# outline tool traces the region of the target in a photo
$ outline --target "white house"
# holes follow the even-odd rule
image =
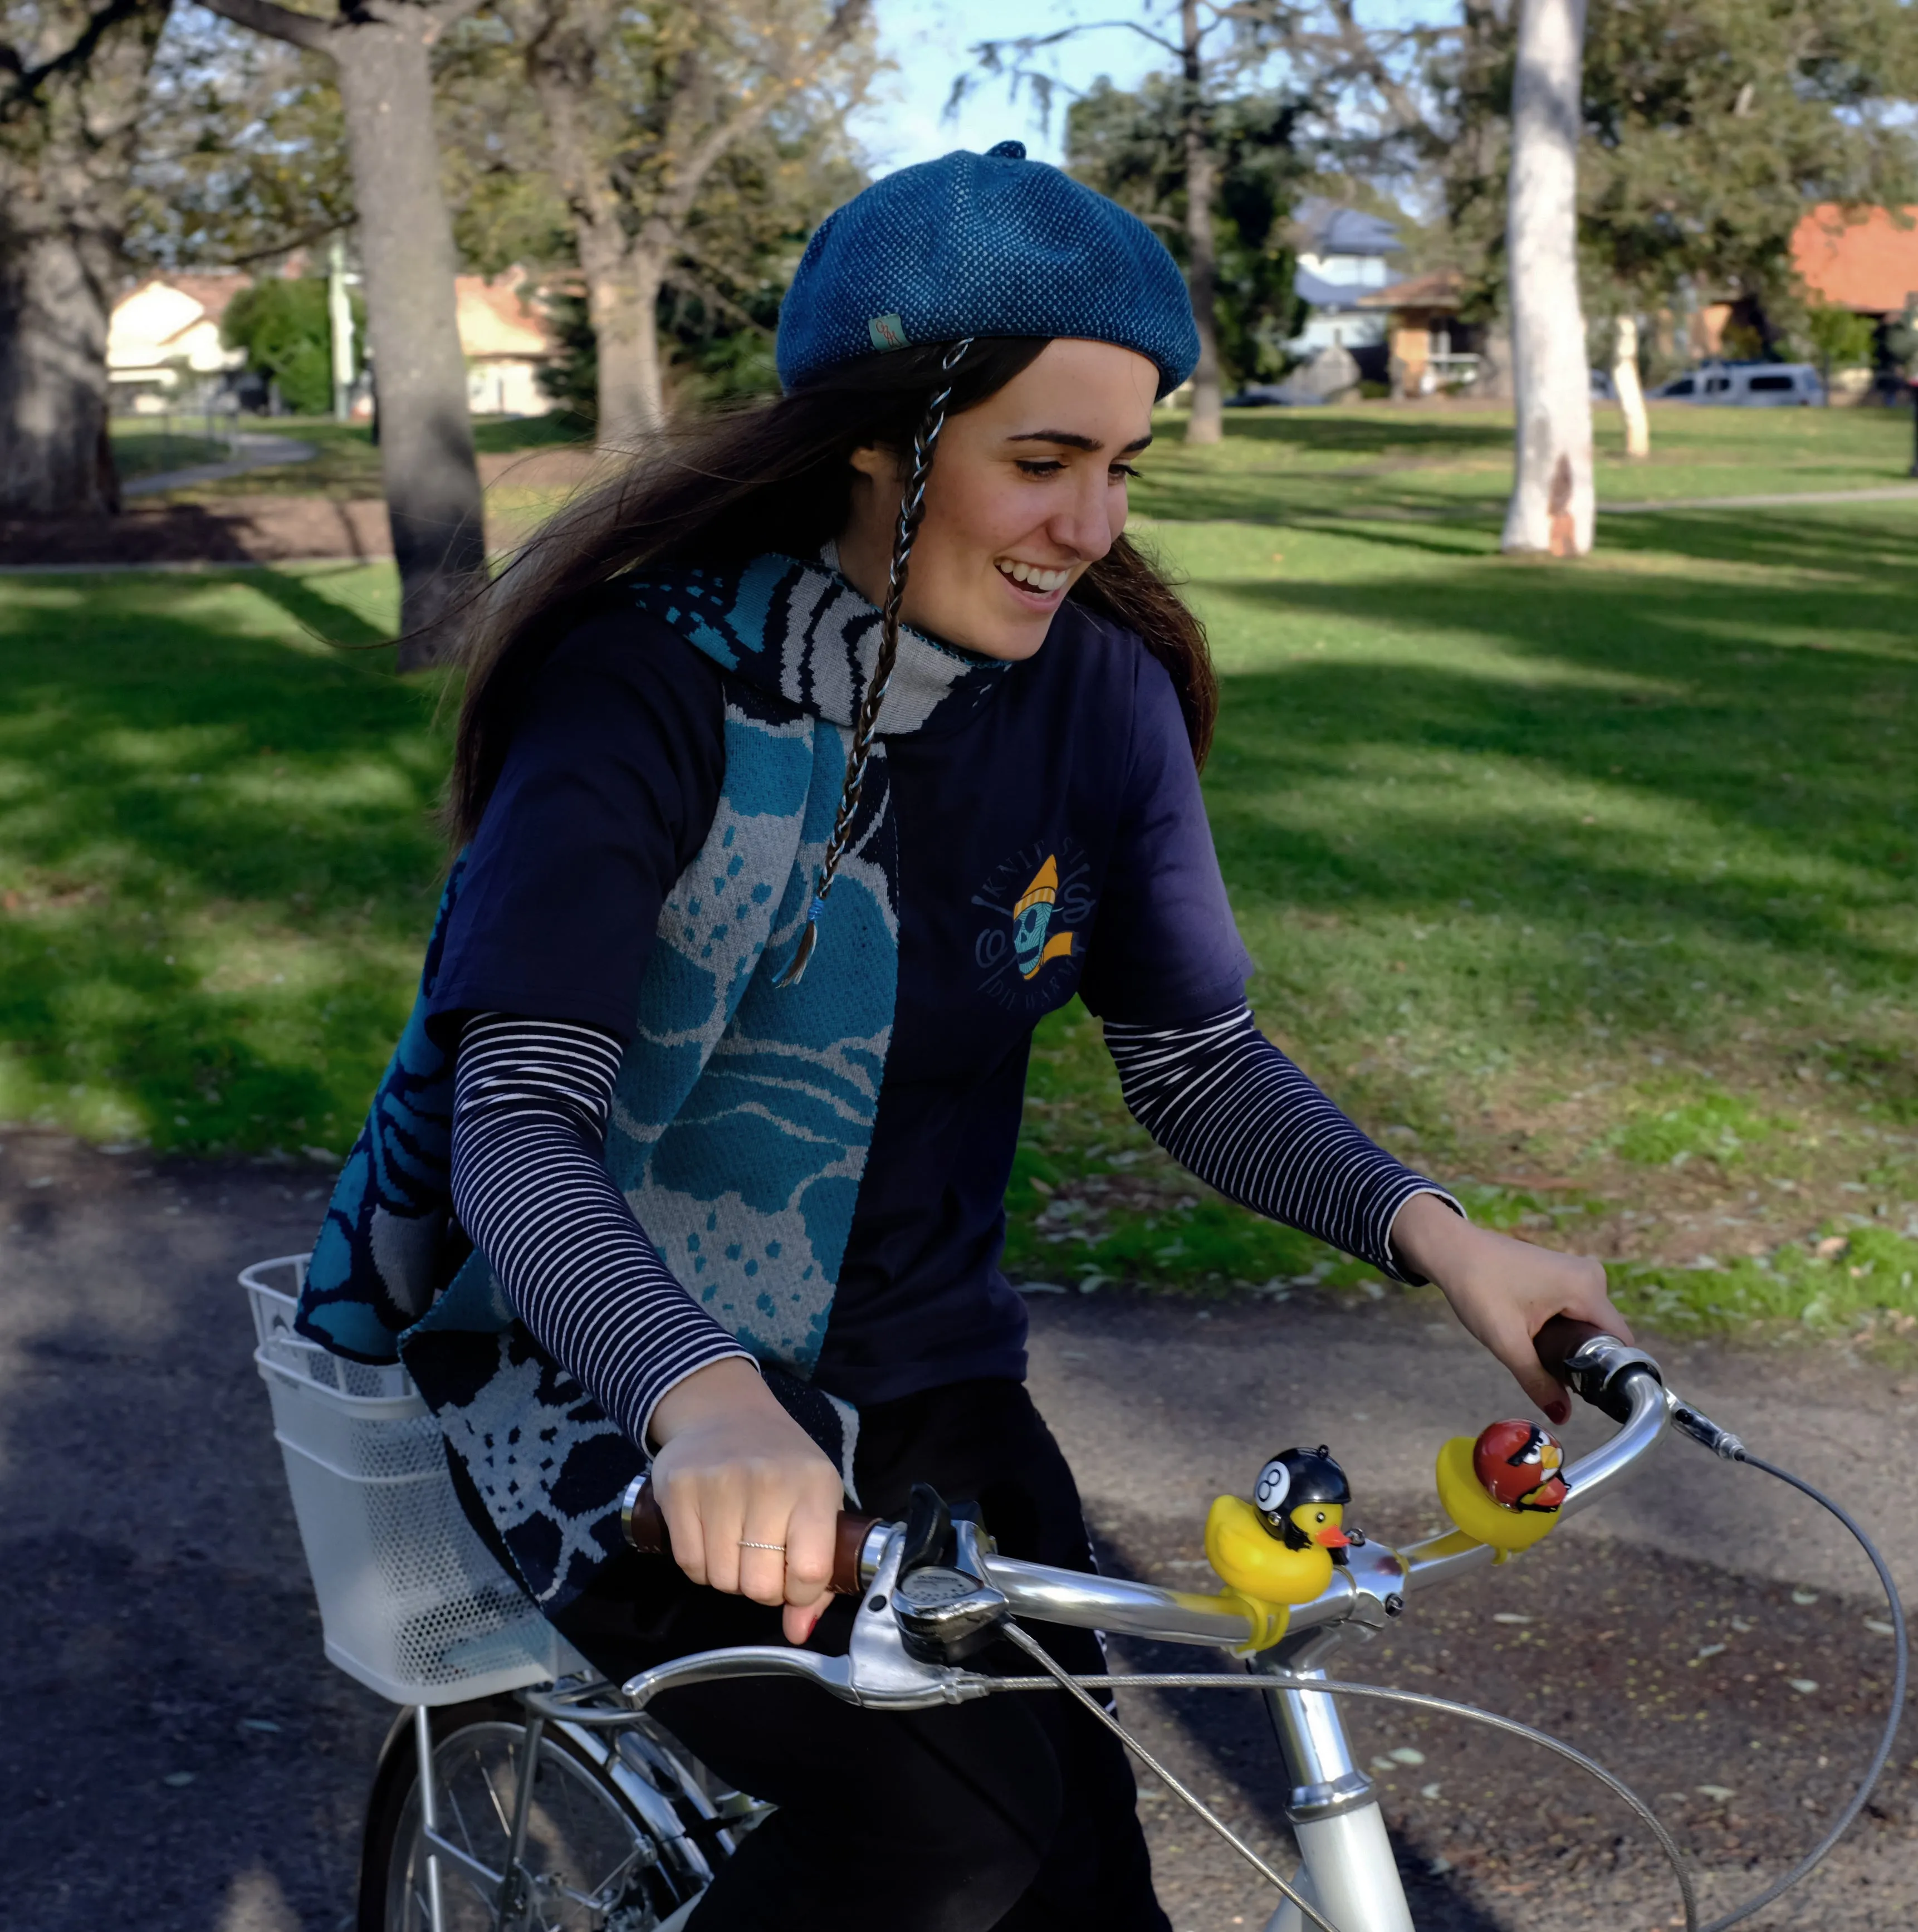
[[[548,414],[554,405],[537,386],[537,371],[554,356],[557,344],[543,311],[525,288],[524,272],[515,268],[492,279],[462,274],[455,281],[456,310],[461,344],[467,362],[469,407],[476,414],[524,416]]]
[[[1295,355],[1307,358],[1322,349],[1337,345],[1352,352],[1364,368],[1369,358],[1361,352],[1385,350],[1388,318],[1379,309],[1360,307],[1361,297],[1385,286],[1397,278],[1390,259],[1403,252],[1391,223],[1379,217],[1319,200],[1302,202],[1294,218],[1298,243],[1294,290],[1311,308],[1301,332],[1286,346]]]
[[[243,364],[245,352],[224,348],[221,338],[220,321],[233,296],[248,284],[250,278],[237,271],[212,271],[149,278],[122,296],[110,313],[107,358],[116,409],[157,411],[164,409],[185,383],[215,378]]]

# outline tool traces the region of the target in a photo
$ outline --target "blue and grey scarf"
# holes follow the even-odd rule
[[[797,944],[840,796],[851,723],[878,652],[880,614],[839,575],[830,551],[820,563],[768,554],[739,569],[649,576],[630,587],[635,608],[677,631],[723,668],[725,776],[710,834],[665,902],[639,993],[636,1027],[615,1088],[605,1161],[672,1272],[763,1364],[788,1404],[824,1432],[824,1398],[803,1388],[823,1340],[866,1162],[892,1029],[897,974],[898,842],[884,754],[884,739],[956,721],[990,699],[1007,668],[904,631],[854,830],[812,963],[798,984],[776,986]],[[448,1280],[453,1056],[427,1019],[463,868],[455,866],[427,952],[419,1000],[339,1180],[314,1250],[297,1319],[303,1334],[358,1360],[407,1363],[530,1591],[549,1610],[570,1600],[617,1546],[617,1498],[643,1459],[594,1401],[525,1331],[484,1256],[473,1252]]]

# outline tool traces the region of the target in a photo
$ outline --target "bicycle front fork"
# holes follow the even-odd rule
[[[1373,1781],[1354,1760],[1335,1700],[1301,1690],[1274,1688],[1264,1694],[1290,1781],[1286,1812],[1298,1844],[1301,1861],[1299,1888],[1340,1932],[1414,1932]],[[1253,1667],[1322,1678],[1311,1656],[1316,1633],[1307,1633],[1261,1654]],[[1265,1932],[1306,1932],[1306,1922],[1290,1900],[1282,1900]]]

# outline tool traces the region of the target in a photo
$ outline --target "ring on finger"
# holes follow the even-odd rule
[[[782,1544],[768,1543],[746,1539],[740,1539],[738,1546],[742,1549],[758,1550],[785,1553],[786,1546]]]

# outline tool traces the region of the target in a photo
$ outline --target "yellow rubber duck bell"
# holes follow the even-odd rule
[[[1295,1448],[1275,1454],[1261,1470],[1250,1503],[1238,1496],[1220,1496],[1208,1510],[1205,1533],[1206,1556],[1221,1580],[1253,1607],[1266,1612],[1268,1635],[1253,1647],[1262,1648],[1283,1633],[1288,1606],[1310,1602],[1326,1589],[1352,1539],[1343,1529],[1343,1508],[1352,1499],[1349,1482],[1325,1445],[1315,1450]]]

